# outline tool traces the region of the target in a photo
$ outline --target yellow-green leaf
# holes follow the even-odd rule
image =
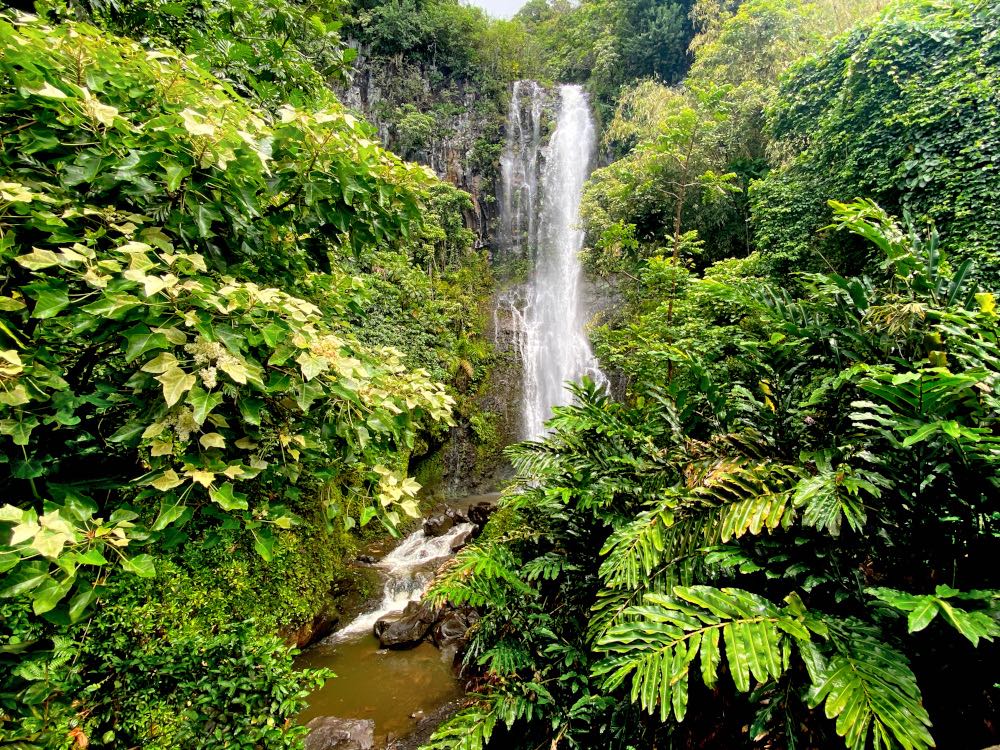
[[[199,442],[204,449],[217,448],[225,448],[225,439],[221,434],[214,432],[201,435]]]
[[[175,366],[167,370],[156,378],[163,385],[163,395],[168,407],[171,407],[177,403],[187,391],[191,389],[196,383],[196,377],[183,371],[181,368]]]

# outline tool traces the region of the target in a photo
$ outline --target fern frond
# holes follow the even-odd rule
[[[522,580],[517,570],[518,562],[508,545],[500,543],[470,544],[441,568],[425,596],[436,605],[448,602],[456,606],[470,605],[476,607],[487,605],[501,608],[516,594],[531,597],[535,591]]]
[[[422,745],[419,750],[484,750],[496,726],[498,719],[494,705],[487,703],[477,703],[462,710],[437,728],[426,744]]]
[[[714,686],[723,652],[737,689],[749,692],[751,677],[762,683],[780,676],[787,669],[790,651],[788,638],[809,640],[809,632],[804,624],[801,606],[779,607],[759,596],[737,589],[696,586],[674,588],[673,596],[646,595],[644,604],[630,609],[632,619],[613,626],[598,643],[598,650],[610,654],[595,666],[594,675],[604,678],[604,687],[611,691],[631,677],[631,699],[652,714],[658,706],[661,721],[666,721],[672,713],[679,722],[686,715],[689,673],[695,658],[700,660],[702,681],[708,686]]]
[[[669,490],[657,506],[638,515],[636,520],[613,533],[600,553],[607,556],[599,573],[607,586],[635,588],[665,561],[675,558],[679,560],[699,549],[746,535],[788,526],[795,514],[789,503],[791,489],[801,474],[793,467],[768,463],[746,466],[731,461],[719,460],[688,474],[689,490]]]
[[[833,536],[839,536],[843,520],[856,532],[860,531],[868,519],[861,491],[873,498],[881,497],[881,489],[874,483],[859,476],[851,466],[843,465],[833,468],[828,465],[823,467],[817,475],[803,479],[795,487],[793,501],[794,508],[803,508],[802,525],[825,530]]]
[[[516,675],[520,670],[531,668],[534,664],[531,654],[523,642],[511,642],[507,640],[500,640],[480,654],[476,660],[477,665],[487,667],[492,673],[502,676]]]
[[[929,731],[930,719],[922,703],[916,679],[904,655],[875,638],[870,628],[841,621],[829,621],[831,642],[835,650],[828,658],[815,643],[799,643],[812,684],[807,697],[808,704],[814,709],[823,703],[827,718],[836,718],[836,730],[850,750],[865,750],[870,741],[874,750],[889,750],[900,745],[907,750],[923,750],[936,745]]]
[[[579,566],[570,563],[563,554],[553,551],[539,556],[527,562],[522,569],[522,573],[527,581],[546,580],[553,581],[563,573],[579,570]]]

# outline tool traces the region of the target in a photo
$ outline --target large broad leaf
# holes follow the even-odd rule
[[[165,349],[171,346],[165,334],[158,332],[154,333],[144,326],[139,326],[129,331],[125,334],[127,342],[126,347],[126,361],[131,362],[144,353],[156,349]]]
[[[208,392],[197,386],[193,388],[188,396],[187,401],[192,406],[194,419],[196,423],[200,426],[204,423],[207,417],[223,400],[223,395],[220,393]]]
[[[154,577],[156,573],[154,559],[150,554],[141,554],[131,558],[124,558],[122,561],[122,567],[127,571],[134,573],[140,577],[149,578]]]
[[[55,608],[68,593],[75,581],[75,577],[71,576],[60,581],[48,576],[31,592],[33,612],[37,615],[43,614]]]
[[[36,303],[32,311],[32,317],[40,319],[47,319],[55,316],[69,305],[68,291],[65,282],[39,282],[24,287],[30,297],[34,299]]]
[[[217,489],[213,487],[210,491],[210,496],[213,502],[217,503],[222,509],[227,511],[244,510],[248,508],[247,496],[234,490],[233,483],[227,482]]]
[[[161,382],[164,398],[168,407],[171,407],[178,403],[185,393],[195,385],[196,381],[195,375],[187,373],[179,367],[173,367],[155,378]]]
[[[720,639],[735,686],[744,693],[751,689],[751,678],[762,684],[780,676],[788,667],[788,637],[808,641],[811,635],[803,623],[801,606],[781,608],[762,598],[742,590],[695,586],[674,588],[674,596],[646,594],[644,604],[626,609],[624,621],[613,626],[599,639],[597,649],[609,655],[595,666],[594,675],[604,678],[604,688],[611,690],[631,679],[631,698],[652,714],[658,706],[661,721],[666,721],[672,712],[677,721],[683,720],[687,709],[689,673],[695,659],[701,656],[701,676],[706,685],[714,685],[721,652]]]
[[[22,564],[12,573],[5,578],[0,589],[0,597],[13,597],[28,592],[42,584],[48,577],[49,567],[47,563],[36,561]]]

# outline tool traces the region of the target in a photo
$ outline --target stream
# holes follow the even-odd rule
[[[471,523],[459,523],[440,536],[428,537],[421,528],[404,538],[394,549],[373,565],[383,578],[381,598],[344,626],[304,652],[296,662],[302,668],[327,667],[337,674],[309,698],[309,707],[298,716],[302,724],[323,716],[374,721],[375,748],[397,747],[396,742],[420,729],[421,720],[430,717],[442,707],[457,702],[464,694],[454,666],[456,647],[439,649],[428,639],[413,648],[395,650],[380,648],[379,640],[373,635],[373,627],[380,618],[403,610],[409,602],[419,601],[438,568],[453,555],[452,547],[474,528]],[[448,508],[461,512],[481,502],[496,503],[497,494],[468,497],[448,504]]]

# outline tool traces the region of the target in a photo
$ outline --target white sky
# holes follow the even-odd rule
[[[510,18],[519,10],[526,0],[464,0],[470,4],[478,6],[486,10],[490,15],[500,18]]]

